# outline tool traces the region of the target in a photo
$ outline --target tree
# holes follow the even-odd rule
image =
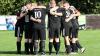
[[[71,3],[71,5],[74,5],[76,8],[79,9],[80,11],[85,14],[99,14],[100,13],[100,0],[66,0]],[[22,6],[24,6],[24,5],[26,2],[31,1],[31,2],[36,2],[37,0],[0,0],[0,15],[15,15],[18,10],[20,10]],[[38,0],[38,1],[43,1],[46,5],[50,0]],[[55,1],[58,1],[58,0]],[[60,0],[59,0],[60,1]]]

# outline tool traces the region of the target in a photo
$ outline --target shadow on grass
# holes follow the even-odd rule
[[[0,54],[17,54],[17,52],[15,51],[0,51]],[[66,53],[64,52],[59,52],[59,54],[63,55],[64,54]],[[25,55],[24,51],[21,51],[21,55]],[[49,55],[49,52],[46,51],[46,55]],[[52,54],[56,54],[56,52],[52,52]],[[39,52],[39,54],[40,54],[40,53]]]
[[[17,52],[15,51],[0,51],[0,54],[17,54]]]

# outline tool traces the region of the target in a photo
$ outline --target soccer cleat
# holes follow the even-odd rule
[[[38,52],[41,53],[42,51],[41,52],[40,48]]]
[[[72,53],[69,53],[73,55],[78,53],[74,52],[71,52]]]
[[[49,52],[49,54],[50,56],[52,52]]]
[[[85,53],[83,52],[87,49],[84,48],[79,49],[81,50],[81,53]]]
[[[41,52],[41,55],[45,55],[45,52]]]
[[[60,54],[58,53],[60,52],[56,52],[56,55]]]
[[[33,50],[32,52],[29,53],[32,54],[33,54]]]
[[[35,55],[36,55],[39,53],[37,52],[32,53]]]

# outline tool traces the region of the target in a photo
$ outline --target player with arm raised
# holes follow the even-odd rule
[[[32,3],[28,2],[26,5],[27,8],[26,9],[25,14],[26,12],[25,19],[25,25],[24,23],[25,27],[24,25],[25,35],[25,53],[28,54],[32,54],[33,53],[33,49],[32,38],[32,32],[33,34],[32,29],[32,22],[30,18],[31,16]]]
[[[23,36],[24,26],[24,20],[25,16],[24,18],[25,14],[26,13],[23,13],[20,9],[17,14],[17,18],[16,16],[17,21],[15,27],[15,37],[17,37],[17,43],[16,41],[17,49],[17,53],[20,54],[21,54],[21,41]],[[25,6],[24,5],[24,7],[25,7]]]
[[[48,17],[49,22],[48,26],[49,24],[48,30],[49,28],[49,54],[53,53],[52,52],[53,42],[55,39],[55,46],[56,54],[60,53],[59,52],[60,45],[59,40],[60,31],[61,23],[61,18],[62,14],[60,8],[57,6],[55,1],[53,0],[50,2],[50,3],[51,6],[50,11],[48,15],[49,19]]]

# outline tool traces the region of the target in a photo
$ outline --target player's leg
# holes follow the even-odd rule
[[[33,54],[33,45],[32,38],[30,38],[29,41],[29,46],[30,54]]]
[[[46,33],[45,29],[40,29],[40,44],[41,54],[44,55],[45,55],[45,43],[46,37]]]
[[[65,39],[64,37],[65,41],[65,47],[68,54],[72,53],[71,52],[71,49],[69,36],[69,29],[71,29],[67,27],[66,29],[65,27]]]
[[[38,30],[36,29],[34,29],[33,36],[34,40],[33,45],[34,43],[34,55],[37,55],[38,53],[38,41],[39,43],[38,38],[39,34],[38,36]]]
[[[76,30],[73,26],[72,28],[72,52],[74,53],[78,52],[78,49],[76,45]]]
[[[51,56],[53,44],[54,33],[54,29],[50,28],[49,29],[49,53]]]
[[[55,43],[56,41],[55,46],[56,54],[60,53],[59,52],[60,46],[60,37],[59,39],[60,32],[60,28],[58,28],[57,30],[56,28],[55,35]]]
[[[24,43],[25,47],[25,54],[29,54],[29,41],[26,37],[25,39],[25,45]]]
[[[25,54],[29,54],[29,28],[28,27],[30,26],[25,26],[25,45],[24,43],[25,47]]]
[[[17,26],[15,28],[15,37],[17,37],[16,45],[17,47],[17,53],[20,54],[21,52],[21,42],[23,33],[23,29],[22,31],[21,27]]]
[[[85,48],[81,46],[80,42],[79,44],[78,33],[78,29],[76,29],[76,37],[75,35],[76,39],[75,37],[76,43],[77,49],[78,47],[81,51],[82,54],[85,50]]]
[[[31,54],[33,54],[33,41],[32,43],[33,32],[32,25],[30,25],[29,34],[28,38],[29,36],[29,49]]]

